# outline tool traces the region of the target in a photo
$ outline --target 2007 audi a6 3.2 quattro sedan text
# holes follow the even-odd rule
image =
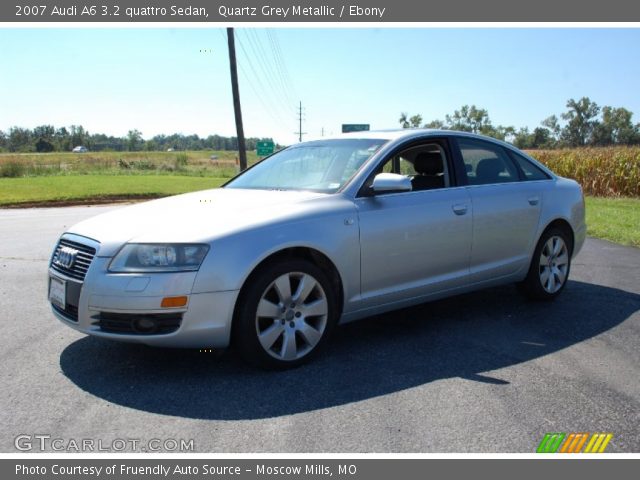
[[[223,348],[233,344],[249,362],[274,368],[298,365],[318,353],[336,324],[464,292],[514,281],[529,298],[554,299],[566,285],[572,259],[582,247],[586,233],[583,194],[577,182],[560,177],[509,144],[476,135],[450,131],[406,130],[391,132],[361,132],[297,144],[273,154],[219,188],[155,200],[115,210],[78,223],[61,236],[50,261],[48,297],[55,315],[65,324],[89,335],[157,346],[200,348]]]

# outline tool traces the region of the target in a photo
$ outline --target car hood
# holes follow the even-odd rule
[[[201,191],[155,200],[121,208],[90,218],[71,227],[67,232],[90,238],[101,243],[97,256],[112,257],[125,242],[150,242],[154,243],[175,242],[207,243],[221,236],[247,229],[297,218],[316,209],[323,210],[318,204],[332,195],[313,192],[297,191],[253,190],[219,188]]]

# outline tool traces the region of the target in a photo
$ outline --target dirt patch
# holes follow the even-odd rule
[[[0,208],[14,209],[27,208],[41,208],[54,207],[77,206],[86,206],[108,204],[133,203],[162,197],[168,195],[148,194],[142,194],[140,195],[126,195],[102,196],[80,199],[56,200],[25,202],[1,205]]]

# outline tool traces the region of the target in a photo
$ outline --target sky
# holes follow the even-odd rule
[[[398,128],[400,113],[421,114],[425,122],[441,118],[468,103],[488,110],[493,125],[536,128],[545,117],[565,112],[567,99],[587,96],[600,105],[624,107],[635,113],[633,120],[640,123],[640,29],[578,28],[274,28],[237,28],[236,35],[240,90],[245,136],[273,138],[282,145],[298,141],[298,105],[302,102],[304,139],[339,133],[343,123],[369,123],[372,129]],[[45,124],[57,126],[81,125],[91,132],[122,136],[134,128],[142,132],[144,139],[163,133],[235,136],[226,31],[219,28],[0,28],[0,130],[7,131],[11,126],[32,127]]]

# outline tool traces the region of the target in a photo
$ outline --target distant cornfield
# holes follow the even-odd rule
[[[611,196],[640,197],[640,147],[601,147],[552,150],[534,150],[526,152],[550,168],[559,175],[574,179],[580,183],[586,195],[613,197]]]

